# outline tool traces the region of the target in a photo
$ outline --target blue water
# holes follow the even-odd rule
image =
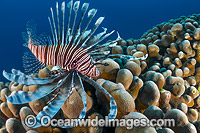
[[[90,2],[90,7],[97,8],[98,10],[97,16],[105,16],[106,18],[103,23],[102,26],[109,28],[111,30],[115,29],[120,33],[121,37],[125,39],[132,38],[138,39],[143,33],[157,24],[166,21],[170,19],[177,18],[183,15],[187,16],[196,13],[200,13],[200,1],[198,0],[139,0],[81,0],[81,3],[86,2]],[[24,51],[28,50],[27,48],[23,47],[23,43],[25,43],[21,36],[22,32],[26,31],[26,22],[29,20],[34,20],[38,25],[38,31],[42,32],[45,31],[49,31],[49,25],[47,17],[50,16],[50,12],[49,8],[51,7],[55,8],[56,1],[60,2],[61,4],[62,0],[2,0],[0,2],[0,53],[0,81],[6,81],[2,75],[2,71],[5,70],[9,72],[12,68],[19,69],[23,71],[22,62],[22,58]]]

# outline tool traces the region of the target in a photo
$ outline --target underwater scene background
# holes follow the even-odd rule
[[[81,0],[81,3],[87,2],[90,3],[90,7],[98,9],[97,17],[105,16],[105,20],[101,26],[103,27],[107,27],[109,31],[114,30],[118,31],[123,39],[133,38],[138,40],[142,35],[143,33],[150,29],[154,26],[160,23],[165,22],[171,19],[177,18],[181,16],[186,16],[191,15],[195,13],[200,13],[200,1],[196,0],[166,0],[164,1],[158,0],[100,0]],[[64,0],[1,0],[0,3],[0,19],[1,17],[0,26],[0,44],[1,48],[0,53],[0,57],[1,63],[0,68],[0,72],[14,68],[24,71],[22,65],[22,57],[24,52],[28,50],[28,49],[22,46],[25,42],[22,37],[22,32],[26,32],[26,25],[27,21],[32,20],[37,24],[37,29],[39,33],[45,32],[50,35],[50,28],[47,16],[50,16],[50,7],[54,7],[57,1],[60,3]],[[0,73],[0,81],[6,81],[6,79]],[[110,39],[115,39],[117,35],[115,33]]]
[[[142,133],[146,132],[157,133],[167,132],[172,133],[200,133],[200,36],[200,1],[172,0],[163,1],[157,0],[148,1],[146,0],[127,0],[121,1],[115,0],[98,0],[94,1],[84,0],[77,1],[45,0],[24,0],[14,1],[0,0],[0,35],[0,58],[1,62],[0,69],[0,132],[7,132],[12,133],[25,132],[29,133],[52,132],[94,133],[113,132],[118,133],[125,132]],[[112,119],[117,121],[122,124],[121,120],[131,120],[131,123],[123,125],[119,125],[89,126],[90,125],[80,126],[85,122],[78,122],[78,120],[91,120],[96,119]],[[31,74],[24,74],[22,59],[23,54],[30,49],[32,53],[32,59],[25,57],[26,61],[32,65],[27,65],[27,71],[34,69],[36,63],[44,67]],[[54,125],[50,123],[44,127],[42,119],[43,115],[49,117],[48,123],[52,119],[57,119],[62,120],[61,124]],[[73,125],[62,125],[63,119],[68,120],[76,119],[68,123]],[[72,21],[77,12],[77,11],[79,6],[78,16],[74,24]],[[72,10],[72,14],[69,13],[71,20],[67,25],[68,12]],[[31,20],[37,24],[37,34],[35,34],[34,25]],[[132,120],[139,120],[141,120],[138,126]],[[49,36],[36,36],[46,32]],[[22,32],[26,32],[24,33],[25,41],[22,37]],[[54,30],[50,28],[52,22]],[[166,120],[173,120],[168,124]],[[65,26],[60,25],[62,20]],[[88,3],[91,5],[87,11]],[[95,16],[96,11],[95,9],[99,10]],[[54,8],[50,12],[50,7]],[[146,122],[141,123],[142,119]],[[50,26],[48,20],[48,16],[50,21]],[[113,29],[118,32],[112,32]],[[80,9],[82,13],[81,17]]]

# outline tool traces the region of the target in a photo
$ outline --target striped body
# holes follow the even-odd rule
[[[59,45],[61,44],[55,45],[45,45],[47,46],[41,45],[35,45],[31,43],[31,40],[28,46],[31,51],[35,56],[38,60],[46,65],[51,65],[58,66],[62,68],[68,70],[66,71],[72,70],[76,70],[90,77],[95,77],[99,76],[99,71],[95,65],[93,63],[92,59],[89,54],[85,54],[86,51],[84,49],[80,48],[76,50],[75,51],[75,47],[76,45],[70,48],[66,47],[69,45]]]

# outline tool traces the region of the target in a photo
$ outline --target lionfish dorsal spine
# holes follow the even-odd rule
[[[61,7],[62,15],[63,19],[62,17],[62,38],[61,45],[64,45],[64,33],[65,19],[65,2],[63,2]]]
[[[78,45],[82,44],[80,42],[80,40],[85,37],[82,36],[86,35],[86,31],[91,22],[95,15],[97,11],[96,9],[92,9],[88,11],[88,15],[89,21],[87,22],[85,27],[80,34],[76,42],[77,46]],[[89,4],[87,3],[83,3],[86,5],[83,5],[84,9],[83,7],[84,14],[84,16],[88,8]],[[89,29],[88,33],[92,32],[90,30]]]
[[[54,45],[58,43],[58,39],[56,26],[54,16],[53,10],[54,9],[50,8],[51,12],[53,25],[54,29],[55,37],[55,44]]]
[[[89,4],[84,2],[80,9],[80,1],[73,2],[72,0],[65,5],[63,1],[60,7],[58,3],[56,3],[56,12],[53,11],[53,8],[50,8],[51,13],[51,17],[48,17],[52,35],[52,38],[47,41],[42,38],[39,39],[36,37],[33,38],[37,38],[37,45],[34,40],[33,42],[29,42],[29,48],[39,61],[46,65],[53,65],[58,66],[66,70],[75,69],[84,73],[88,73],[88,71],[95,71],[92,69],[96,69],[95,63],[95,59],[99,56],[103,57],[103,53],[108,54],[108,52],[101,52],[102,47],[107,47],[111,44],[115,43],[117,40],[104,44],[100,45],[100,43],[114,32],[114,30],[107,34],[107,28],[103,28],[103,32],[95,35],[94,34],[104,19],[104,17],[99,17],[94,24],[94,26],[90,28],[89,27],[91,24],[93,19],[97,13],[97,9],[91,8],[93,9],[88,10]],[[66,9],[68,9],[68,18],[69,19],[65,18],[66,14]],[[84,17],[85,19],[85,25],[83,26]],[[31,41],[33,36],[29,37]],[[100,54],[94,54],[94,52],[98,53]],[[68,20],[66,24],[65,20]],[[77,13],[80,12],[80,15]],[[86,16],[87,13],[87,18]]]
[[[77,13],[79,9],[80,1],[76,1],[74,4],[73,9],[75,14],[72,27],[71,28],[71,32],[70,36],[72,36],[75,25],[76,19],[77,17]],[[73,38],[75,35],[74,33],[74,35]]]
[[[49,22],[52,34],[53,42],[55,45],[55,37],[52,25],[50,17],[48,17]]]
[[[58,31],[57,29],[58,33],[58,40],[60,40],[60,26],[59,15],[59,11],[58,2],[56,2],[56,9],[57,15],[57,19]]]
[[[69,8],[69,13],[68,18],[67,27],[65,33],[66,31],[65,35],[66,35],[65,39],[66,43],[70,34],[70,24],[71,16],[72,12],[73,0],[72,0],[67,4],[68,10]]]

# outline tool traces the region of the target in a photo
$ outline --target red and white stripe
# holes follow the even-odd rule
[[[44,63],[46,65],[51,65],[58,66],[62,68],[68,70],[72,70],[70,69],[76,70],[90,77],[95,77],[99,75],[99,71],[96,67],[92,62],[93,62],[89,54],[85,54],[86,51],[84,49],[80,48],[76,49],[76,45],[73,46],[69,48],[64,49],[62,48],[67,47],[63,45],[57,46],[59,45],[48,45],[44,46],[40,45],[35,45],[31,43],[29,43],[28,47],[40,62]],[[66,57],[63,56],[67,55],[66,56]],[[56,52],[57,50],[57,54]],[[66,60],[63,60],[64,59]]]

